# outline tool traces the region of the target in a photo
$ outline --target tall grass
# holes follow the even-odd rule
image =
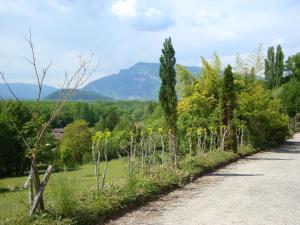
[[[71,180],[63,173],[56,177],[52,180],[52,184],[50,187],[52,198],[52,206],[57,213],[66,217],[74,216],[76,213],[76,208],[78,205],[78,199],[76,196],[77,191],[78,193],[79,187],[79,182],[77,181]]]

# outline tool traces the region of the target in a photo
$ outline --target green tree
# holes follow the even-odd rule
[[[177,88],[180,98],[185,98],[191,96],[193,92],[193,84],[195,80],[195,79],[189,70],[185,68],[185,67],[178,64],[176,66],[176,71],[178,79]]]
[[[267,57],[267,59],[265,59],[265,77],[267,85],[268,88],[272,88],[274,85],[273,80],[274,82],[275,68],[275,57],[274,48],[273,46],[268,48]]]
[[[249,137],[252,144],[257,147],[265,147],[271,144],[278,144],[284,140],[288,133],[288,116],[282,112],[282,108],[278,99],[273,99],[268,91],[264,89],[261,83],[256,82],[254,86],[252,91],[245,89],[238,95],[238,103],[237,112],[240,121],[245,121],[245,124],[249,133]]]
[[[288,77],[294,77],[298,80],[300,81],[300,52],[292,56],[289,56],[287,62],[286,60],[285,68]]]
[[[298,113],[300,112],[300,81],[293,77],[288,83],[283,85],[283,90],[281,94],[282,103],[286,110],[289,115],[290,116],[294,116]]]
[[[282,77],[283,79],[284,65],[284,55],[282,49],[280,45],[278,45],[277,48],[276,53],[275,70],[275,87],[279,87],[281,85]]]
[[[267,59],[265,59],[265,76],[268,88],[271,88],[280,86],[282,81],[284,69],[284,55],[282,49],[280,45],[278,45],[276,50],[276,54],[275,56],[275,51],[273,46],[268,48]]]
[[[26,157],[26,147],[24,143],[23,138],[27,140],[34,139],[35,133],[27,131],[26,126],[31,119],[31,115],[30,108],[26,106],[23,103],[16,101],[1,102],[0,115],[0,176],[24,175],[22,174],[29,169],[30,165],[30,161],[28,157]]]
[[[234,85],[234,79],[231,66],[229,65],[228,65],[224,72],[224,76],[222,84],[221,95],[221,124],[226,127],[227,130],[227,134],[225,135],[224,146],[224,150],[231,150],[235,152],[237,151],[237,147],[236,136],[235,128],[233,123],[234,111],[236,107],[236,95]]]
[[[61,153],[61,157],[66,165],[69,166],[74,166],[74,165],[82,163],[85,154],[90,154],[91,152],[91,137],[92,135],[87,122],[83,120],[78,120],[68,125],[64,128],[64,135],[62,140],[60,149]]]
[[[173,154],[175,164],[177,167],[177,143],[176,136],[177,128],[176,124],[177,118],[177,96],[175,88],[176,84],[176,72],[174,67],[176,63],[175,52],[172,45],[171,38],[167,38],[163,45],[162,54],[160,58],[160,67],[159,74],[162,82],[159,93],[159,100],[162,107],[164,111],[164,115],[167,127],[169,131],[169,140],[170,148]]]

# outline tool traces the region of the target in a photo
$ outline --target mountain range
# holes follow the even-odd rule
[[[159,75],[159,63],[152,63],[138,62],[133,66],[127,69],[122,69],[119,73],[104,77],[97,80],[91,82],[82,89],[92,91],[99,93],[103,95],[112,97],[116,99],[124,99],[129,100],[133,99],[146,100],[157,100],[161,81]],[[186,67],[194,74],[200,72],[200,67]]]
[[[37,98],[38,92],[38,86],[35,84],[15,83],[9,83],[9,85],[13,92],[19,99],[26,100],[31,100]],[[14,99],[14,97],[10,92],[8,88],[5,83],[0,83],[0,97],[6,99]],[[57,88],[47,85],[43,85],[42,93],[41,94],[41,98],[43,98],[48,95],[58,90],[57,89]]]
[[[120,70],[118,73],[103,77],[89,83],[81,89],[76,91],[70,99],[74,101],[82,101],[87,100],[91,101],[100,100],[112,100],[114,99],[131,100],[135,99],[140,100],[157,100],[160,84],[161,82],[159,76],[159,63],[153,63],[139,62],[129,68]],[[25,100],[35,99],[38,92],[38,86],[34,84],[10,83],[10,86],[18,98]],[[47,100],[54,100],[58,98],[61,90],[44,84],[42,95],[42,99]],[[5,84],[0,84],[0,96],[6,99],[13,98]],[[194,74],[198,73],[200,71],[200,67],[185,67]]]

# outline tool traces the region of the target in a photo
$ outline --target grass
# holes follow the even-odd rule
[[[16,191],[8,191],[10,190],[17,189],[21,187],[25,182],[27,177],[15,177],[13,178],[8,178],[0,179],[0,189],[5,191],[0,192],[0,223],[7,218],[15,217],[17,215],[21,215],[26,213],[28,209],[28,190]],[[69,182],[66,185],[76,188],[76,190],[81,192],[88,191],[95,187],[94,169],[94,164],[87,164],[82,166],[81,166],[76,170],[61,173],[53,173],[50,178],[49,183],[45,191],[45,200],[46,204],[50,204],[55,201],[54,195],[59,193],[58,189],[68,188],[69,187],[57,186],[58,182],[62,183],[62,179],[65,179]],[[108,172],[107,177],[107,182],[121,183],[125,183],[127,179],[127,161],[122,159],[117,160],[113,160],[109,162]],[[101,162],[101,171],[104,166]]]
[[[200,176],[221,166],[232,162],[240,158],[256,152],[254,149],[247,147],[242,149],[237,153],[216,150],[208,153],[203,158],[186,158],[179,163],[179,169],[175,170],[170,166],[157,166],[153,168],[151,173],[140,170],[137,172],[128,180],[127,167],[127,163],[125,159],[114,160],[110,162],[107,179],[108,181],[113,183],[105,191],[95,192],[94,169],[94,165],[85,165],[74,171],[63,173],[56,173],[51,177],[49,185],[46,190],[45,196],[47,207],[51,212],[40,215],[34,220],[29,220],[27,216],[24,216],[27,209],[27,192],[23,191],[0,193],[0,222],[9,217],[15,218],[18,214],[23,216],[13,224],[101,224],[107,219],[126,212],[130,208],[134,208],[146,202],[155,198],[161,194],[182,186],[194,178]],[[9,178],[0,180],[2,189],[11,185],[20,185],[24,182],[25,177],[20,178]]]

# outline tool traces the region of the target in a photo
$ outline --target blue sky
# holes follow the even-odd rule
[[[270,45],[282,44],[286,56],[300,51],[300,33],[298,28],[300,20],[300,1],[295,0],[152,0],[10,0],[0,0],[0,71],[5,72],[8,82],[35,82],[31,67],[24,58],[30,56],[30,50],[23,37],[31,27],[39,65],[44,66],[51,60],[52,66],[46,81],[47,84],[56,86],[62,81],[65,70],[71,71],[76,68],[78,55],[96,51],[95,59],[100,63],[97,71],[90,79],[96,79],[103,76],[118,72],[121,68],[126,68],[139,61],[158,62],[162,44],[165,37],[172,37],[178,63],[185,65],[200,65],[200,55],[209,58],[215,52],[219,53],[224,63],[234,63],[235,53],[247,54],[255,50],[261,42],[265,50]]]

